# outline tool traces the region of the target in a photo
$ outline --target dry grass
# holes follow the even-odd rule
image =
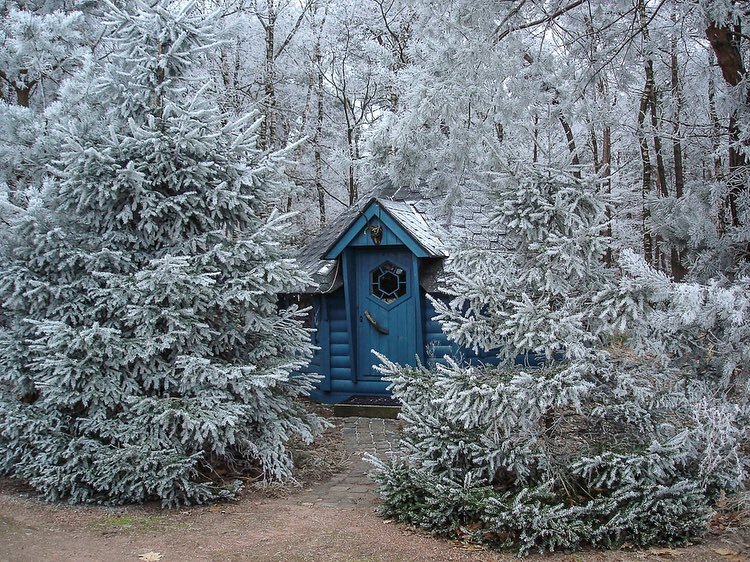
[[[716,511],[709,521],[709,532],[715,535],[720,535],[730,531],[750,529],[750,491],[744,491],[733,495],[719,498],[714,505]]]
[[[324,405],[310,403],[309,408],[319,415],[328,419],[332,426],[327,429],[310,444],[297,440],[290,441],[289,446],[295,466],[293,479],[285,482],[257,482],[251,486],[252,492],[259,492],[267,497],[287,497],[293,493],[329,479],[334,475],[343,471],[348,465],[350,456],[345,447],[340,425],[336,421],[333,415],[332,409]]]

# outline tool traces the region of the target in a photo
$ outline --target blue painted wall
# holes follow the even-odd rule
[[[322,346],[327,341],[329,347],[317,351],[306,371],[322,373],[325,377],[312,397],[320,402],[331,403],[339,402],[353,395],[373,395],[388,394],[386,382],[353,378],[353,367],[357,355],[352,352],[350,323],[347,318],[343,288],[326,295],[320,295],[315,307],[326,308],[325,313],[321,310],[317,315],[319,321],[314,340],[317,346]],[[422,329],[423,339],[421,343],[426,364],[432,368],[447,355],[459,361],[495,363],[496,359],[492,353],[483,353],[479,356],[450,342],[442,331],[438,322],[431,319],[436,313],[424,290],[420,290],[420,297],[422,304]],[[420,350],[414,349],[415,355]]]
[[[326,403],[334,403],[339,402],[353,395],[368,395],[387,394],[387,383],[383,381],[365,380],[356,380],[353,376],[353,359],[350,324],[347,315],[343,288],[332,293],[319,296],[318,307],[326,310],[326,314],[320,314],[318,318],[327,320],[318,323],[314,341],[322,349],[315,353],[313,360],[305,370],[307,372],[317,372],[325,376],[319,386],[312,395],[313,399]],[[328,353],[322,348],[321,343],[328,340]]]
[[[436,258],[405,231],[403,227],[376,203],[371,203],[325,253],[325,259],[340,259],[343,287],[334,292],[314,295],[315,342],[319,349],[306,371],[325,375],[312,397],[322,402],[335,403],[354,395],[388,394],[388,383],[381,380],[372,368],[370,348],[379,349],[393,360],[402,364],[414,364],[416,355],[430,368],[450,357],[459,362],[497,364],[496,354],[488,352],[475,353],[448,341],[439,323],[432,319],[436,314],[434,307],[419,285],[420,260]],[[383,261],[389,261],[406,271],[407,294],[402,293],[397,300],[389,300],[372,292],[373,276]],[[520,355],[517,362],[534,364],[534,358]],[[372,236],[372,226],[382,229],[379,238]]]
[[[313,393],[312,398],[325,403],[336,403],[346,399],[353,395],[388,395],[387,382],[356,379],[352,376],[353,364],[357,355],[352,353],[350,324],[347,318],[343,288],[329,294],[320,296],[315,307],[326,307],[326,313],[318,312],[318,318],[326,321],[320,322],[315,337],[316,346],[328,341],[328,348],[317,351],[306,371],[324,374],[324,378],[318,389]],[[422,303],[422,327],[425,364],[432,369],[436,364],[445,362],[445,355],[458,361],[471,364],[498,364],[496,354],[491,351],[481,351],[477,354],[450,341],[442,331],[440,323],[432,319],[436,314],[433,304],[427,297],[424,290],[419,290]],[[543,357],[527,354],[516,357],[516,363],[537,366],[542,363]],[[438,298],[447,298],[440,295],[432,295]]]
[[[457,361],[472,364],[498,364],[495,352],[481,350],[478,355],[471,350],[464,348],[449,340],[442,331],[440,323],[432,319],[437,314],[431,301],[423,291],[423,316],[426,352],[426,363],[429,367],[433,367],[438,363],[445,363],[444,357],[447,356]],[[447,297],[437,294],[431,296],[440,300],[446,301]]]

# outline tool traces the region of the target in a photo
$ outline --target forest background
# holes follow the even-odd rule
[[[299,211],[299,243],[385,175],[398,184],[420,185],[445,208],[462,204],[477,189],[488,190],[487,174],[496,170],[498,161],[565,162],[602,178],[601,189],[613,196],[608,231],[613,252],[630,247],[679,281],[691,267],[706,272],[716,262],[696,255],[707,248],[723,246],[719,240],[740,221],[746,145],[747,72],[743,62],[748,43],[741,26],[747,6],[737,1],[594,1],[444,2],[385,0],[361,2],[255,0],[199,3],[206,14],[219,10],[222,42],[195,78],[205,83],[229,119],[257,110],[265,120],[259,133],[260,149],[278,149],[304,139],[291,153],[286,173],[297,189],[278,205],[284,211]],[[69,118],[84,92],[65,88],[66,80],[110,56],[101,32],[107,5],[93,2],[20,2],[3,2],[0,92],[3,102],[0,141],[0,179],[9,205],[26,206],[30,190],[41,186],[61,139],[54,134],[55,122]]]

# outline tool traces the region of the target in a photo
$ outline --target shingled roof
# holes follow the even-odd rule
[[[388,182],[384,182],[361,198],[329,223],[297,254],[297,260],[302,271],[308,274],[312,279],[312,284],[297,290],[301,293],[329,292],[338,289],[343,283],[337,260],[323,259],[328,251],[371,204],[376,203],[392,217],[425,251],[429,257],[440,258],[447,256],[446,244],[447,234],[441,225],[417,209],[422,196],[417,192],[401,188],[395,188]]]

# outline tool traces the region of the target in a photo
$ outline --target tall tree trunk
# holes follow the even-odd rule
[[[679,63],[677,55],[677,35],[673,32],[671,40],[671,55],[670,59],[671,81],[671,90],[674,109],[672,119],[673,123],[672,138],[672,147],[674,166],[674,195],[676,199],[682,198],[684,191],[684,180],[683,157],[681,141],[681,123],[682,95],[679,77]],[[687,273],[681,258],[680,252],[674,245],[671,250],[670,261],[672,276],[675,281],[681,281]],[[677,25],[677,15],[673,5],[672,18],[673,24]]]
[[[349,127],[347,129],[347,138],[349,159],[348,168],[348,176],[347,183],[349,198],[349,204],[352,206],[358,197],[358,190],[354,168],[356,159],[355,152],[355,131]]]
[[[230,46],[220,48],[219,53],[219,65],[222,84],[224,88],[224,96],[221,97],[219,102],[223,111],[227,116],[236,113],[239,108],[239,98],[238,85],[240,82],[241,64],[239,38],[231,46],[232,53],[229,52]],[[227,117],[223,117],[223,122],[227,123]]]
[[[591,146],[594,163],[594,170],[598,177],[602,179],[600,187],[607,195],[611,194],[611,129],[608,125],[602,128],[602,142],[601,159],[599,156],[598,140],[594,126],[591,124],[590,131]],[[612,230],[611,223],[612,218],[611,213],[611,209],[608,203],[606,210],[607,223],[605,226],[600,233],[608,239],[608,244],[605,252],[604,259],[606,265],[611,267],[613,260],[613,255],[611,245]],[[601,85],[599,91],[606,91]]]
[[[572,129],[566,118],[562,114],[558,117],[565,134],[569,151],[571,155],[571,164],[575,167],[575,171],[573,173],[574,177],[581,179],[580,160],[578,154],[575,140]]]
[[[653,56],[646,13],[645,0],[639,0],[638,6],[641,29],[645,50],[644,70],[645,84],[641,102],[641,108],[649,110],[651,118],[651,130],[656,167],[656,193],[660,196],[665,197],[669,195],[666,178],[666,173],[663,156],[661,138],[659,132],[659,123],[657,110],[658,105],[655,81]],[[650,263],[660,269],[664,269],[662,250],[659,237],[653,237],[649,235],[650,241],[648,245],[653,253],[653,257]],[[644,214],[644,221],[651,216],[649,211]],[[641,114],[639,111],[639,127],[642,123],[640,119]],[[649,185],[651,181],[651,171],[649,171]],[[644,97],[646,102],[646,108],[643,108]],[[645,122],[645,110],[642,116]],[[641,131],[645,139],[645,131]]]
[[[298,135],[292,140],[296,141],[303,137],[307,128],[307,124],[309,119],[312,93],[313,89],[317,89],[316,82],[317,73],[314,63],[310,65],[310,69],[307,82],[308,81]],[[292,167],[292,176],[296,176],[297,168],[302,159],[304,148],[304,144],[299,144],[295,150],[295,158]],[[291,212],[293,201],[291,193],[287,198],[287,212]],[[316,45],[315,49],[319,48],[319,36],[316,40]]]
[[[322,55],[319,41],[317,41],[314,56],[316,62],[317,74],[316,94],[317,106],[316,127],[313,139],[314,150],[315,184],[318,201],[320,224],[322,228],[326,223],[326,211],[325,192],[323,184],[321,140],[324,120],[324,89],[323,85],[324,78],[322,64]]]
[[[22,87],[15,86],[16,102],[17,105],[23,107],[28,108],[30,103],[30,96],[31,88],[25,85]]]
[[[599,158],[598,145],[598,141],[596,133],[594,126],[590,124],[589,128],[589,132],[591,148],[593,159],[594,170],[597,175],[601,172],[601,162]]]
[[[347,82],[346,55],[341,59],[341,78],[339,98],[343,107],[346,130],[347,149],[349,160],[347,167],[347,176],[345,185],[348,195],[349,206],[353,205],[357,198],[357,187],[354,168],[355,162],[355,154],[354,143],[356,123],[354,112],[355,110],[354,105],[350,100],[348,92]]]
[[[612,162],[612,153],[611,130],[610,126],[604,126],[602,133],[602,142],[601,175],[604,179],[604,190],[607,195],[611,195],[612,180],[611,176]],[[604,258],[607,265],[610,266],[613,264],[613,254],[611,245],[612,231],[612,209],[608,203],[605,211],[607,222],[604,230],[604,234],[609,240]]]
[[[602,127],[601,158],[599,156],[598,138],[595,125],[592,121],[590,128],[591,145],[594,162],[594,168],[597,175],[600,179],[599,189],[605,192],[607,203],[605,209],[606,223],[600,234],[607,239],[607,246],[604,256],[604,262],[609,267],[613,262],[612,237],[612,208],[610,204],[610,199],[612,183],[611,175],[612,155],[611,129],[608,123]],[[585,17],[584,19],[588,35],[591,39],[590,46],[590,63],[592,68],[599,68],[599,57],[598,52],[600,44],[600,38],[595,28],[591,17]],[[608,79],[606,71],[602,69],[597,80],[594,92],[595,99],[609,101],[609,94]]]
[[[722,159],[720,155],[720,144],[722,133],[722,126],[718,115],[716,103],[716,88],[712,73],[709,73],[707,88],[709,115],[712,124],[711,139],[713,154],[713,179],[720,182],[724,179]],[[718,231],[722,236],[727,230],[726,208],[726,200],[721,200],[718,205],[717,221]],[[715,65],[715,56],[711,53],[709,56],[709,66]]]
[[[267,20],[263,24],[265,35],[265,63],[263,83],[264,91],[263,106],[264,119],[259,131],[259,147],[263,150],[272,148],[275,141],[276,100],[275,83],[275,26],[277,15],[274,0],[266,0],[267,14]]]
[[[664,197],[669,197],[669,192],[666,177],[666,172],[663,155],[661,137],[659,133],[659,123],[657,109],[658,105],[653,68],[653,60],[648,60],[646,66],[647,86],[649,97],[649,108],[651,119],[654,153],[656,161],[656,186],[658,194]]]
[[[638,120],[638,132],[640,152],[642,168],[642,222],[644,258],[649,264],[653,264],[653,242],[647,222],[650,217],[650,210],[648,206],[648,200],[650,196],[652,179],[651,170],[651,163],[648,142],[644,128],[645,119],[648,106],[648,95],[645,87],[640,100],[637,122]]]
[[[706,34],[710,42],[725,81],[732,87],[736,87],[746,79],[747,71],[744,66],[739,45],[742,37],[741,30],[738,24],[732,28],[727,24],[721,26],[712,22],[706,29]],[[745,179],[748,173],[746,157],[743,150],[739,148],[741,144],[747,147],[750,143],[750,139],[740,137],[740,131],[738,125],[738,115],[739,109],[735,109],[729,119],[729,138],[728,159],[729,173],[727,177],[728,188],[726,197],[726,201],[730,214],[731,226],[740,226],[740,220],[737,203],[743,191],[748,189]],[[746,90],[740,103],[746,106],[750,103],[750,89],[745,86]]]
[[[22,107],[28,108],[30,105],[30,99],[31,93],[38,81],[34,80],[28,80],[28,69],[22,69],[18,71],[19,76],[19,80],[9,80],[4,72],[0,71],[0,77],[5,80],[15,93],[15,104]]]
[[[375,38],[382,46],[390,48],[392,60],[389,66],[394,80],[389,85],[389,109],[395,113],[398,109],[399,99],[399,93],[396,87],[396,78],[402,69],[410,62],[407,48],[411,35],[411,22],[408,18],[400,23],[396,21],[391,11],[394,7],[394,2],[387,0],[372,0],[378,8],[384,27],[386,31]],[[404,10],[396,5],[396,16],[403,15]],[[399,27],[394,28],[397,22]]]

